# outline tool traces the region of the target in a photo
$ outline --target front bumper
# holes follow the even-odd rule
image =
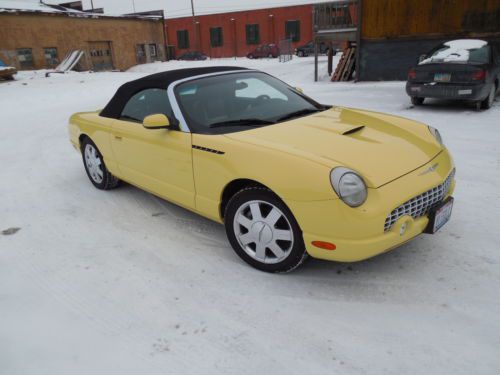
[[[425,165],[396,180],[376,189],[369,189],[367,201],[361,206],[357,208],[352,208],[348,206],[339,199],[311,202],[286,201],[294,214],[303,232],[303,236],[307,252],[314,258],[347,262],[363,260],[388,251],[403,244],[422,233],[426,229],[429,219],[426,215],[415,219],[407,215],[403,216],[396,221],[389,231],[385,231],[384,226],[387,216],[397,207],[418,195],[443,183],[454,168],[452,160],[447,150],[443,150],[438,156]],[[312,245],[312,241],[323,241],[335,244],[336,250],[325,250]],[[454,179],[444,199],[452,195],[455,185]],[[423,173],[437,163],[438,167],[431,172]],[[406,230],[400,234],[401,225],[406,222]]]
[[[406,92],[410,97],[431,98],[458,100],[484,100],[488,95],[491,89],[491,83],[473,84],[469,85],[463,84],[437,83],[417,83],[407,82],[406,87]]]

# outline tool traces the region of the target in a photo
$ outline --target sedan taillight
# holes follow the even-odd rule
[[[487,74],[488,73],[484,70],[478,70],[472,73],[472,80],[475,81],[482,81],[486,78]]]
[[[413,68],[409,70],[408,75],[408,79],[411,80],[415,79],[417,75],[417,74],[414,68]]]

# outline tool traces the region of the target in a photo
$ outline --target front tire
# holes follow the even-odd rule
[[[253,267],[266,272],[279,273],[289,272],[301,265],[307,256],[300,228],[293,215],[286,205],[276,195],[266,188],[262,187],[248,187],[237,192],[228,202],[225,212],[225,226],[228,239],[237,255]]]
[[[82,142],[81,146],[83,163],[88,177],[95,187],[101,190],[109,190],[117,187],[119,183],[119,179],[112,175],[107,169],[105,165],[104,160],[96,145],[89,138],[85,138]]]

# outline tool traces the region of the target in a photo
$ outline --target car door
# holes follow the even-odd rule
[[[131,183],[180,205],[190,208],[194,208],[194,185],[192,169],[192,163],[191,134],[175,129],[147,129],[143,127],[142,120],[148,115],[161,113],[173,120],[171,107],[168,99],[167,90],[159,89],[146,89],[132,96],[124,107],[120,118],[113,121],[112,128],[111,146],[122,178]]]

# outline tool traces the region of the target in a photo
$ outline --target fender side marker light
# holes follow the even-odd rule
[[[312,245],[319,248],[327,250],[334,250],[336,249],[336,245],[332,243],[321,241],[311,241]]]

